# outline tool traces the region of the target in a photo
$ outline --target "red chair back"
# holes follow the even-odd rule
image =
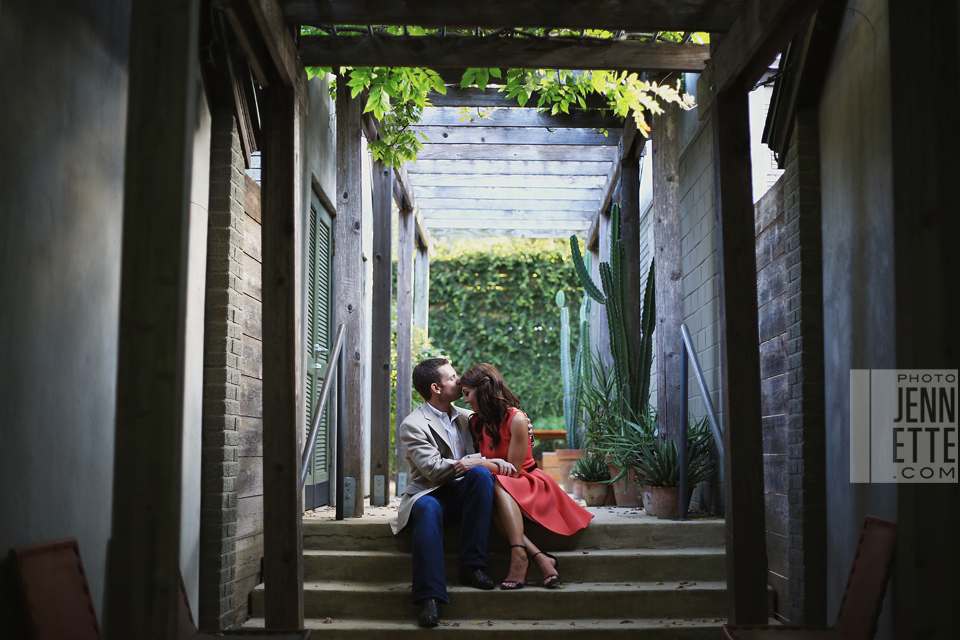
[[[75,640],[101,640],[101,634],[85,574],[76,538],[68,538],[11,550],[10,556],[16,578],[20,587],[32,640],[61,640],[66,637]]]
[[[877,624],[887,586],[892,570],[897,538],[896,522],[868,515],[863,527],[838,615],[833,628],[844,638],[850,640],[872,640],[877,632]]]

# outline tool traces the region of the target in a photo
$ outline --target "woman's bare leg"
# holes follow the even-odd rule
[[[558,572],[555,561],[545,554],[540,553],[540,549],[523,533],[523,514],[517,503],[499,483],[495,483],[493,520],[496,527],[507,539],[511,545],[524,545],[526,553],[523,558],[520,557],[522,550],[518,547],[511,546],[511,567],[505,580],[516,581],[524,581],[530,558],[532,558],[540,571],[543,579]]]
[[[528,544],[532,545],[523,533],[523,516],[520,507],[512,497],[499,483],[495,483],[494,504],[495,522],[510,544],[511,558],[510,570],[504,581],[524,582],[529,563],[527,554],[529,550]]]

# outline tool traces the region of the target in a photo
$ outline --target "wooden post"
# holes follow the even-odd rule
[[[196,112],[196,81],[199,2],[133,1],[130,24],[129,89],[125,164],[116,418],[111,539],[109,544],[105,626],[106,638],[166,639],[176,637],[179,590],[179,560],[183,418],[187,246],[184,240],[189,224],[189,204]]]
[[[401,209],[399,216],[397,280],[397,327],[396,424],[397,429],[412,409],[412,371],[414,364],[412,360],[413,283],[413,264],[415,245],[415,217],[413,211]],[[398,472],[407,470],[405,453],[401,440],[396,438],[395,467]]]
[[[747,92],[738,87],[716,95],[713,110],[713,126],[720,327],[720,339],[723,437],[725,442],[724,473],[727,569],[728,621],[737,624],[759,624],[767,622],[767,575],[763,466],[754,215],[751,185],[750,139]]]
[[[428,331],[429,313],[429,281],[430,261],[429,248],[417,243],[414,265],[414,290],[413,313],[413,324],[426,332]]]
[[[361,122],[361,102],[359,97],[351,98],[348,91],[340,91],[337,96],[336,109],[337,143],[337,216],[334,225],[334,267],[335,315],[337,325],[344,324],[345,384],[346,405],[344,409],[345,441],[336,445],[344,450],[343,477],[355,477],[355,511],[345,516],[362,516],[364,489],[363,379],[362,249]],[[340,86],[346,87],[346,79],[340,78]]]
[[[371,396],[371,443],[370,480],[371,504],[374,504],[373,494],[376,476],[384,476],[384,498],[389,500],[388,491],[390,466],[391,352],[392,260],[392,241],[391,214],[393,173],[391,168],[379,161],[374,163],[373,176],[373,262]]]
[[[653,128],[653,210],[656,330],[656,354],[657,406],[660,426],[666,437],[675,440],[682,435],[685,419],[680,402],[681,359],[683,355],[680,325],[683,320],[682,297],[682,266],[679,164],[679,108],[674,105],[667,105],[664,113],[658,116]]]
[[[267,628],[302,628],[304,619],[301,517],[303,504],[300,486],[300,449],[299,434],[303,431],[300,387],[302,358],[299,271],[301,247],[299,140],[299,114],[296,90],[283,84],[279,77],[274,77],[267,89],[262,122],[262,187],[261,208],[262,230],[263,370],[263,479],[265,620]]]
[[[621,147],[621,166],[620,202],[621,206],[620,223],[621,236],[624,242],[626,265],[625,277],[628,295],[624,314],[633,354],[639,353],[641,334],[641,313],[643,296],[640,286],[640,235],[639,231],[640,209],[640,194],[639,157],[628,148]]]

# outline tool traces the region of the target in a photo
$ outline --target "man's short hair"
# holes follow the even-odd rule
[[[439,369],[445,365],[450,364],[450,360],[446,358],[430,358],[421,362],[414,368],[412,376],[412,383],[417,392],[422,396],[425,401],[430,400],[432,393],[431,385],[435,383],[441,385],[441,375]]]

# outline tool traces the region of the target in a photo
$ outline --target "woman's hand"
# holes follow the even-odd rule
[[[499,458],[488,460],[495,465],[497,469],[495,472],[499,475],[503,475],[511,477],[519,477],[519,472],[516,467],[509,462]]]
[[[514,465],[500,458],[488,459],[473,457],[454,461],[454,466],[456,477],[462,477],[471,468],[479,465],[487,468],[493,473],[513,477],[519,477],[519,473]]]

